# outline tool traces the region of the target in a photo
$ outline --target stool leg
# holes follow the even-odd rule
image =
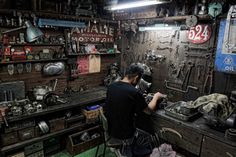
[[[95,157],[97,157],[100,145],[98,145],[96,151]]]
[[[104,143],[103,156],[104,157],[105,157],[106,147],[107,149],[106,144],[107,143]]]

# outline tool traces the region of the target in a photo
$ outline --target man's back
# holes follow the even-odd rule
[[[120,81],[120,82],[113,83],[113,84],[109,86],[107,92],[106,109],[106,113],[108,121],[108,131],[111,136],[115,138],[124,139],[132,138],[135,132],[134,119],[135,112],[136,113],[143,111],[147,106],[146,102],[141,93],[135,88],[131,84],[124,82]]]

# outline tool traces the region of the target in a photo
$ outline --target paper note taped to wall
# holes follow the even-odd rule
[[[101,71],[101,59],[100,55],[90,55],[89,58],[89,73],[96,73]]]

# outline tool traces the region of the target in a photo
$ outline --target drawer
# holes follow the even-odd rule
[[[42,149],[41,151],[31,154],[25,157],[44,157],[44,153]]]
[[[186,150],[191,153],[196,155],[200,155],[201,145],[203,136],[192,129],[185,126],[181,124],[174,121],[163,119],[165,118],[158,117],[158,119],[155,119],[154,122],[154,128],[157,133],[158,131],[159,136],[166,141],[179,147]]]
[[[38,152],[38,151],[43,149],[43,142],[37,142],[39,143],[35,143],[24,148],[25,155],[34,154],[32,153]]]
[[[23,141],[26,140],[30,139],[35,137],[35,132],[34,127],[30,127],[32,128],[26,128],[18,131],[19,139]]]
[[[21,153],[15,153],[17,154],[6,156],[9,157],[25,157],[24,152],[19,152]]]
[[[235,147],[224,143],[216,140],[209,137],[204,137],[202,146],[201,157],[236,157],[236,145]]]
[[[19,141],[18,137],[17,132],[10,132],[12,133],[1,134],[1,140],[2,146],[5,146],[13,144],[18,142]]]

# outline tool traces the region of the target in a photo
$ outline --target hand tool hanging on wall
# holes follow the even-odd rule
[[[197,66],[197,76],[198,80],[200,80],[202,75],[201,76],[203,69],[204,71],[204,65],[203,65],[199,63],[200,64],[197,64],[196,68]]]
[[[208,59],[210,56],[210,54],[206,53],[208,54],[196,53],[187,53],[186,51],[185,56],[188,57],[199,58],[203,58]]]
[[[172,82],[165,80],[165,86],[167,89],[179,92],[183,93],[187,93],[191,90],[189,89],[198,90],[198,88],[194,86],[190,86],[188,85],[186,89],[182,89],[174,87],[169,86],[168,84]]]
[[[213,82],[213,75],[214,67],[213,63],[210,63],[208,66],[208,71],[204,82],[203,89],[202,93],[205,94],[210,94],[212,92]]]
[[[197,51],[201,51],[212,52],[213,50],[213,48],[207,47],[195,47],[187,45],[184,45],[184,50],[187,51],[192,51],[190,50]],[[182,43],[182,42],[181,41],[181,43]],[[189,42],[188,41],[188,43],[189,43]]]
[[[146,43],[145,42],[146,34],[145,30],[143,33],[142,44]]]
[[[188,93],[190,89],[198,90],[198,88],[193,86],[190,86],[189,83],[190,79],[189,81],[191,74],[193,66],[194,68],[194,63],[190,61],[191,62],[188,62],[186,66],[187,66],[187,70],[184,77],[183,81],[181,85],[181,88],[179,88],[168,86],[170,85],[168,84],[172,82],[165,80],[165,87],[168,89],[184,93]],[[177,75],[179,78],[178,74],[179,76],[182,70],[183,71],[184,66],[185,68],[185,63],[183,62],[178,72],[177,71]],[[176,83],[171,83],[174,84]]]
[[[193,66],[194,68],[194,63],[192,62],[188,62],[187,65],[187,71],[184,78],[182,86],[182,89],[184,89],[189,85],[189,81],[191,74]]]
[[[182,61],[178,69],[176,76],[176,78],[180,78],[180,76],[183,77],[184,77],[184,76],[183,72],[186,64],[186,61]]]

